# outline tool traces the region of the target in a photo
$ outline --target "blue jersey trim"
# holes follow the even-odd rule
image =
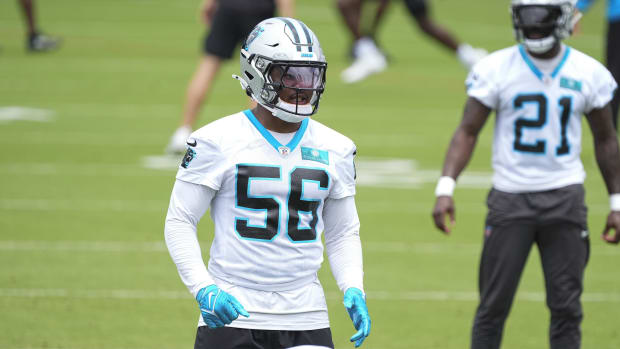
[[[527,54],[525,49],[523,45],[519,45],[518,47],[521,55],[523,59],[530,69],[537,77],[541,81],[543,77],[543,73],[536,67]]]
[[[560,62],[551,75],[552,78],[555,78],[562,68],[563,66],[566,62],[570,53],[571,49],[569,46],[566,46],[566,50],[565,53]]]
[[[302,122],[299,129],[298,130],[295,135],[291,140],[286,146],[291,150],[291,152],[295,149],[300,142],[307,128],[309,120],[310,119],[306,118]]]
[[[254,115],[250,109],[242,111],[249,120],[267,141],[268,141],[277,152],[282,145],[258,120]],[[292,152],[297,146],[300,142],[307,128],[309,120],[308,117],[301,122],[300,128],[297,131],[294,136],[291,140],[286,146]]]
[[[536,75],[539,80],[542,80],[544,75],[534,64],[526,52],[526,50],[523,45],[519,45],[519,51],[523,59],[530,69]],[[551,74],[551,78],[555,78],[562,68],[566,62],[570,53],[571,49],[569,46],[566,46],[566,50],[563,57],[558,65]]]

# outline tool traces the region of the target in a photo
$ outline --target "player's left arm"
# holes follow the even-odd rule
[[[164,231],[165,239],[170,255],[177,267],[181,279],[195,297],[199,305],[204,322],[210,328],[222,327],[237,319],[239,315],[250,317],[248,313],[235,297],[220,289],[208,272],[202,258],[201,251],[197,236],[196,228],[197,224],[209,207],[212,200],[216,194],[216,190],[209,187],[177,179],[173,188],[168,212],[166,218]]]
[[[332,272],[340,290],[344,292],[344,304],[357,332],[349,339],[355,343],[355,347],[359,347],[369,334],[371,327],[371,320],[368,312],[363,285],[363,267],[361,242],[359,234],[360,224],[353,195],[337,199],[329,198],[325,200],[323,211],[325,242],[326,250]]]
[[[620,242],[620,152],[615,128],[612,123],[612,111],[609,103],[605,107],[592,109],[586,116],[593,134],[596,159],[610,196],[610,202],[611,208],[602,237],[606,242],[616,244]],[[613,230],[613,234],[609,233]]]

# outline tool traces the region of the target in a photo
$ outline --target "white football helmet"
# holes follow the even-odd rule
[[[240,60],[241,76],[232,75],[239,80],[242,87],[251,98],[270,111],[277,117],[285,121],[296,123],[316,113],[321,95],[325,86],[325,75],[327,64],[317,37],[303,22],[292,18],[278,17],[264,20],[255,27],[243,43],[240,52]],[[281,91],[289,91],[295,100],[295,104],[286,102],[280,98]]]
[[[576,9],[576,4],[578,0],[511,0],[511,12],[515,35],[517,41],[522,43],[530,52],[537,53],[544,53],[550,50],[557,42],[569,37],[572,33],[574,26],[582,16]]]

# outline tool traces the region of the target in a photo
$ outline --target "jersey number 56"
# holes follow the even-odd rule
[[[271,241],[279,232],[280,213],[281,205],[274,197],[251,196],[249,188],[252,180],[281,180],[280,167],[255,165],[237,165],[236,186],[236,206],[241,209],[266,212],[266,221],[264,226],[253,226],[249,224],[249,218],[235,217],[235,230],[242,237],[246,239]],[[287,201],[287,228],[287,235],[292,242],[306,242],[315,241],[317,237],[316,226],[318,220],[317,211],[322,199],[303,198],[303,185],[305,181],[315,182],[320,190],[327,190],[329,186],[329,177],[326,171],[322,169],[297,167],[290,174],[290,186]],[[299,227],[300,217],[299,212],[310,214],[311,218],[308,227]]]

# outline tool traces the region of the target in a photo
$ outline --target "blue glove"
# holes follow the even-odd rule
[[[357,331],[350,339],[351,342],[355,342],[355,348],[359,347],[370,333],[371,325],[371,321],[366,304],[365,298],[361,290],[352,287],[346,290],[343,303]]]
[[[222,327],[238,318],[239,314],[249,318],[249,314],[244,308],[233,296],[223,291],[214,284],[203,288],[197,293],[196,300],[198,301],[203,320],[209,328],[213,328]]]

